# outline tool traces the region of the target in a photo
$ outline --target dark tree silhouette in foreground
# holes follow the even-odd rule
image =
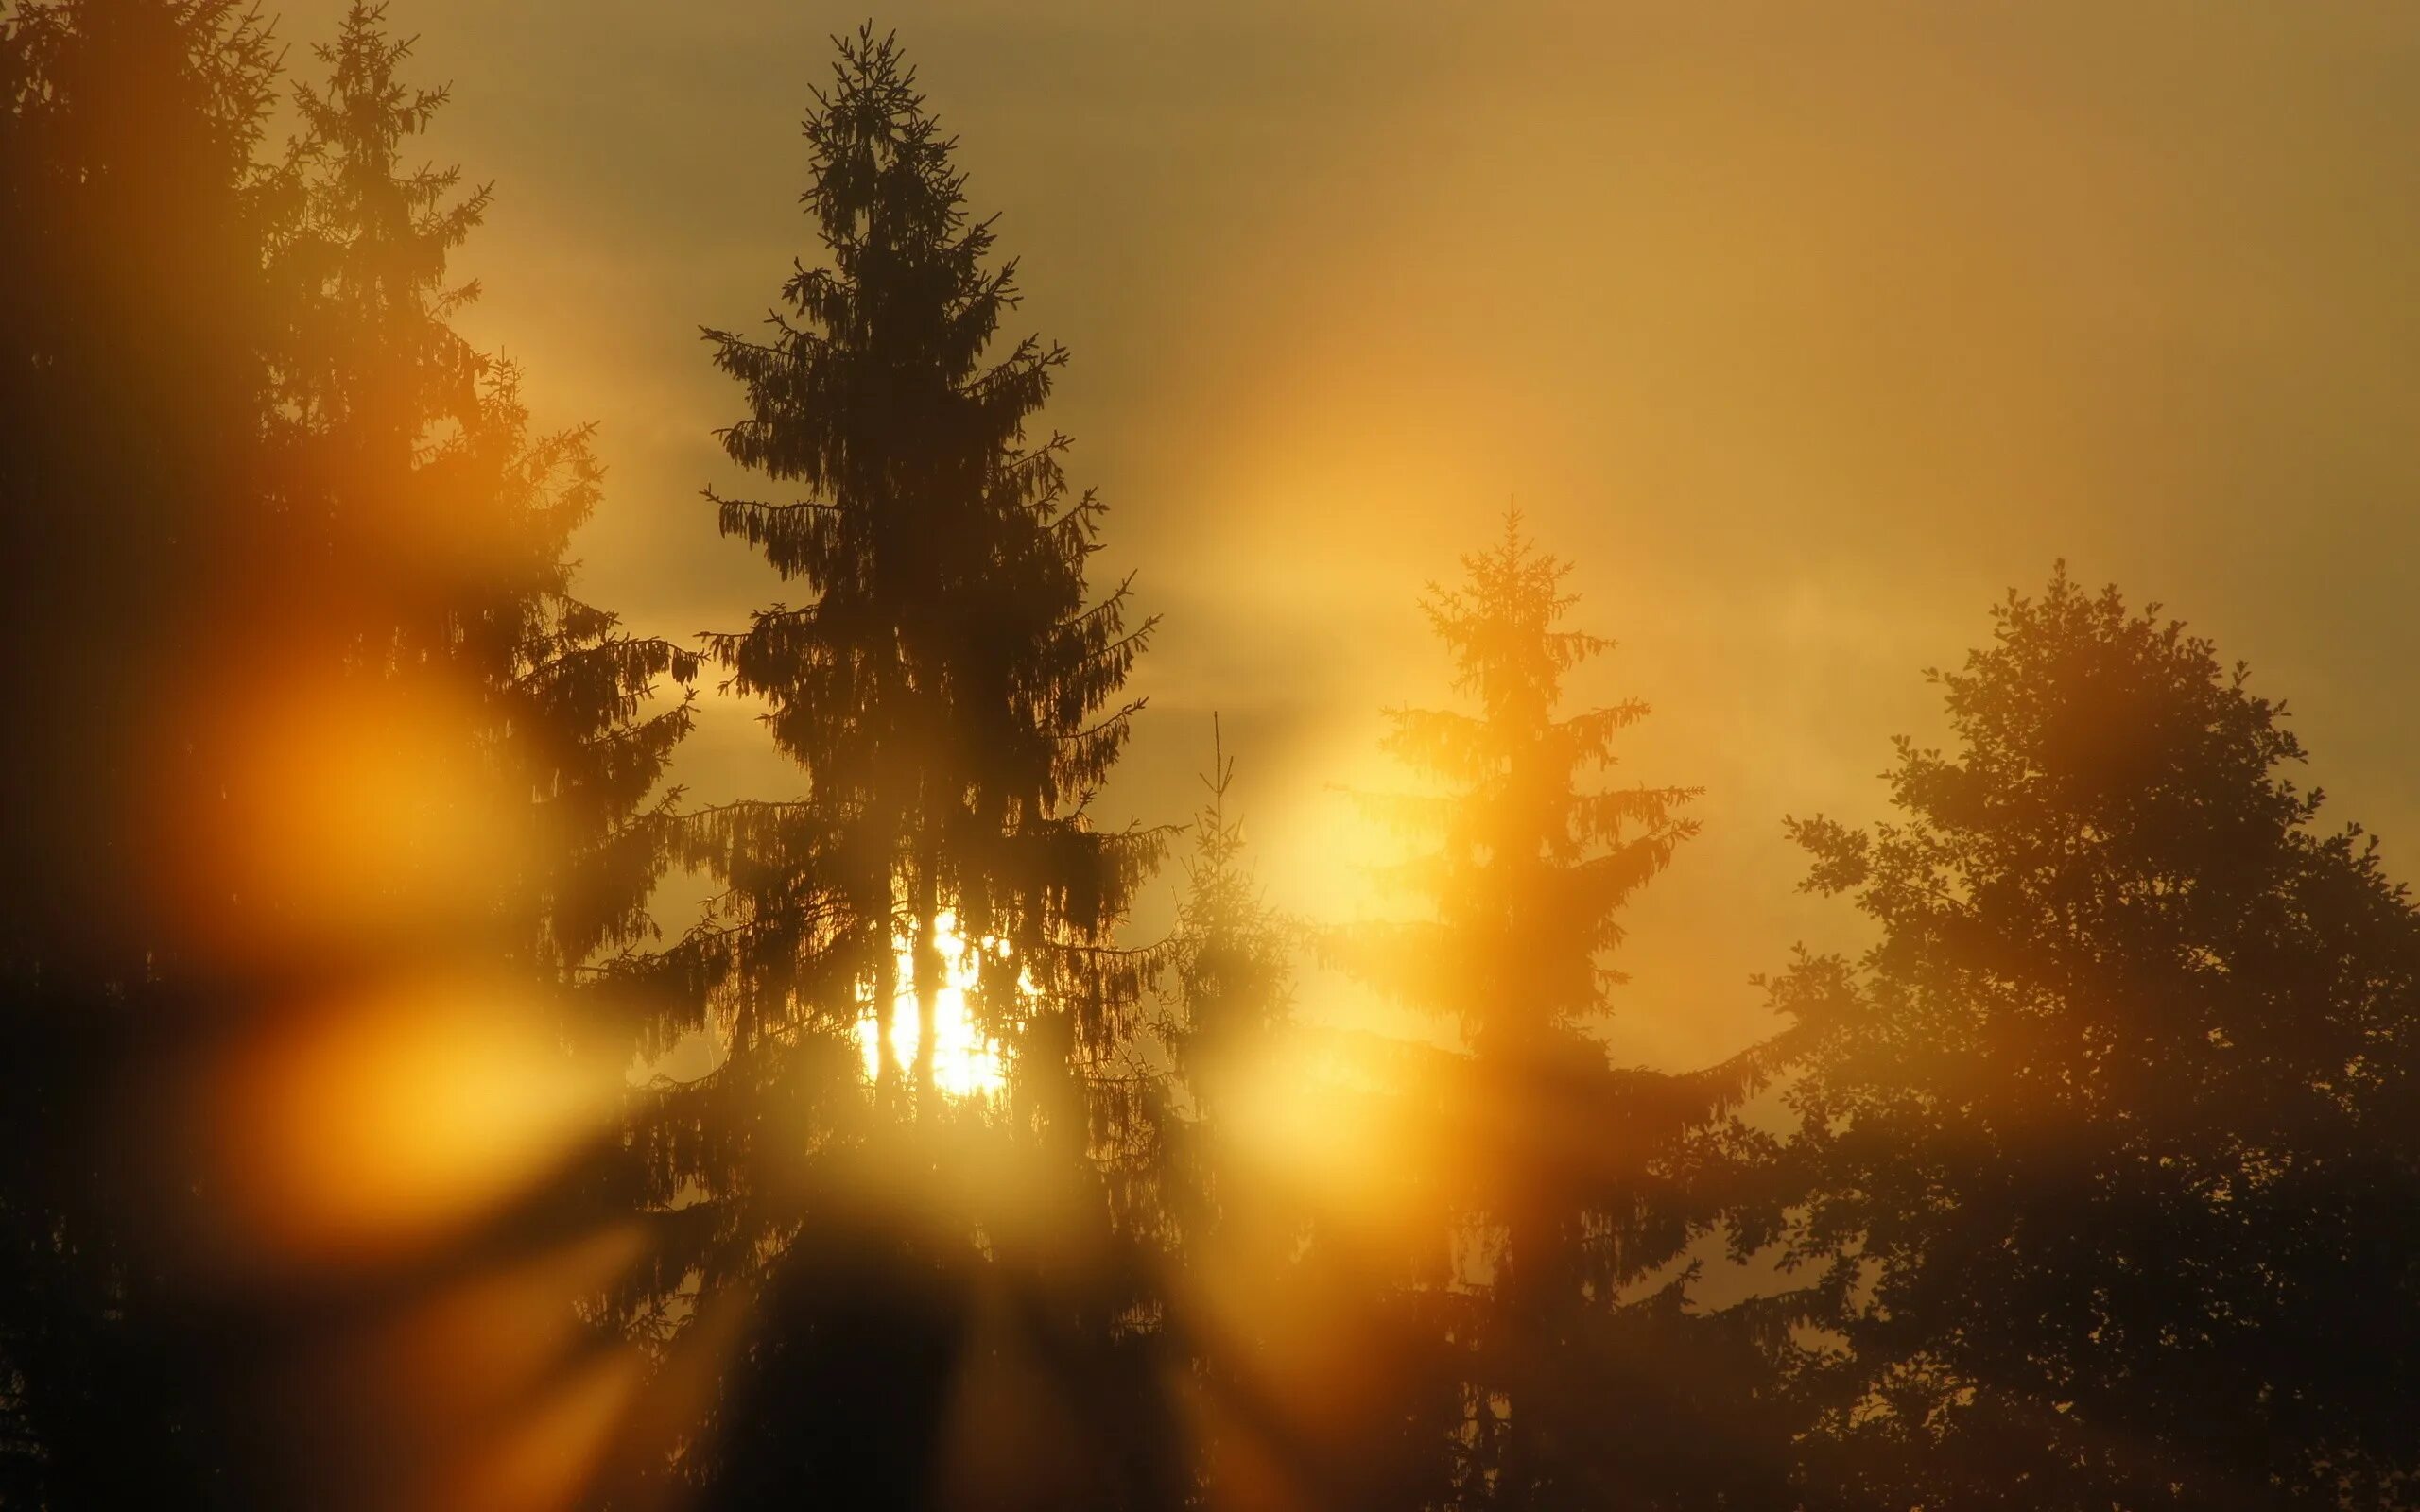
[[[1146,1392],[1120,1379],[1085,1386],[1085,1372],[1140,1370],[1120,1352],[1145,1292],[1140,1250],[1112,1228],[1149,1176],[1127,1143],[1146,1080],[1127,1063],[1148,957],[1113,947],[1110,933],[1163,845],[1158,833],[1097,831],[1085,816],[1140,704],[1120,691],[1150,627],[1126,625],[1124,585],[1096,601],[1085,580],[1103,506],[1064,482],[1065,438],[1027,434],[1066,353],[1029,336],[995,352],[999,324],[1016,301],[1013,262],[992,266],[993,232],[965,210],[962,179],[896,44],[867,30],[848,38],[804,128],[812,157],[804,203],[828,263],[796,271],[763,340],[709,331],[717,365],[742,386],[746,414],[719,435],[732,460],[804,498],[714,498],[722,526],[812,596],[755,612],[747,630],[709,638],[734,690],[764,699],[774,744],[804,769],[804,799],[744,802],[694,816],[688,854],[726,885],[707,921],[660,970],[688,975],[696,990],[662,1019],[662,1043],[711,1022],[722,1055],[710,1074],[666,1094],[640,1125],[648,1178],[673,1240],[649,1305],[769,1275],[772,1309],[751,1339],[719,1435],[690,1465],[735,1503],[786,1487],[886,1500],[945,1495],[965,1463],[1017,1460],[984,1494],[1013,1502],[1020,1474],[1098,1505],[1123,1496],[1115,1465],[1051,1462],[1066,1443],[1116,1444]],[[1008,1065],[1002,1092],[952,1107],[935,1072],[937,1005],[954,976]],[[945,1442],[937,1415],[972,1359],[995,1379],[985,1443]],[[877,1061],[868,1099],[855,1088],[858,1020],[870,1016]],[[917,1052],[905,1067],[892,1050],[895,1004],[914,1002]],[[874,1363],[855,1345],[888,1333],[903,1342]]]
[[[152,1357],[152,1293],[110,1195],[148,1151],[138,1138],[104,1126],[101,1100],[160,998],[157,954],[169,931],[145,873],[138,799],[156,780],[140,731],[206,616],[211,550],[220,521],[251,510],[262,396],[260,243],[270,209],[252,155],[270,99],[271,44],[234,4],[171,7],[64,3],[18,7],[0,20],[0,668],[23,706],[0,722],[0,781],[9,796],[0,907],[0,1007],[8,1047],[0,1105],[0,1501],[11,1506],[165,1504],[206,1482],[207,1470],[165,1451],[198,1430],[172,1363]]]
[[[278,54],[240,7],[155,0],[76,0],[19,8],[0,23],[0,199],[9,225],[0,286],[1,658],[42,707],[5,736],[5,779],[15,793],[0,954],[9,1055],[0,1354],[9,1422],[0,1495],[9,1505],[324,1505],[442,1457],[343,1374],[303,1368],[446,1280],[441,1265],[348,1254],[343,1275],[279,1269],[266,1236],[234,1228],[248,1172],[216,1163],[205,1074],[245,1050],[438,967],[507,976],[572,1026],[579,1014],[558,995],[592,948],[638,936],[666,837],[648,798],[686,712],[645,713],[648,685],[690,661],[663,644],[630,641],[566,593],[565,543],[597,495],[584,433],[532,438],[510,371],[469,350],[447,322],[468,291],[446,284],[444,264],[485,203],[396,160],[442,96],[404,90],[375,8],[355,8],[298,101],[302,136],[275,162],[260,151]],[[467,1269],[518,1224],[510,1213],[445,1257]],[[311,1392],[313,1435],[289,1431],[301,1390]],[[342,1138],[342,1130],[292,1127],[290,1148]]]
[[[2304,753],[2274,705],[2176,624],[2082,589],[2061,570],[2039,598],[2012,595],[1996,609],[1995,641],[1938,681],[1954,742],[1945,753],[1902,739],[1890,779],[1897,817],[1863,831],[1821,818],[1790,826],[1815,860],[1808,886],[1851,895],[1882,933],[1862,960],[1806,958],[1772,985],[1777,1005],[1799,1019],[1807,1055],[1789,1099],[1803,1125],[1789,1155],[1806,1209],[1794,1246],[1810,1262],[1836,1256],[1837,1327],[1854,1354],[1824,1372],[1815,1487],[1855,1505],[2058,1508],[2388,1504],[2414,1458],[2410,1405],[2420,1394],[2420,1283],[2408,1246],[2420,1223],[2413,1039],[2420,1002],[2420,919],[2359,829],[2319,830],[2320,793],[2300,791],[2284,771]]]
[[[1354,931],[1340,958],[1388,993],[1455,1026],[1465,1048],[1439,1072],[1446,1208],[1461,1234],[1452,1270],[1478,1299],[1455,1329],[1461,1383],[1455,1494],[1460,1504],[1518,1507],[1769,1505],[1782,1463],[1757,1436],[1772,1411],[1758,1394],[1757,1334],[1747,1315],[1701,1317],[1688,1311],[1684,1248],[1718,1216],[1719,1197],[1692,1178],[1729,1110],[1760,1081],[1766,1057],[1756,1051],[1699,1074],[1672,1074],[1614,1066],[1588,1025],[1611,1010],[1619,975],[1603,959],[1624,937],[1617,912],[1697,828],[1684,814],[1696,789],[1582,786],[1582,773],[1613,765],[1616,736],[1648,712],[1636,699],[1558,717],[1565,676],[1612,643],[1559,626],[1571,604],[1562,562],[1536,550],[1509,511],[1500,543],[1465,558],[1466,585],[1432,592],[1425,606],[1475,712],[1392,709],[1387,749],[1433,782],[1426,791],[1371,796],[1370,806],[1417,843],[1393,877],[1428,910],[1421,920]]]

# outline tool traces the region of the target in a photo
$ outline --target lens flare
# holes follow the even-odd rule
[[[406,681],[297,676],[239,660],[202,678],[195,709],[178,705],[179,728],[163,732],[163,750],[191,743],[208,754],[214,780],[168,784],[159,793],[157,881],[188,951],[221,965],[286,967],[301,958],[379,951],[413,954],[428,940],[476,931],[501,893],[542,853],[528,816],[506,802],[467,730],[477,729],[474,692],[443,677]]]
[[[345,1265],[397,1257],[441,1241],[545,1179],[583,1138],[605,1125],[614,1111],[614,1088],[580,1071],[542,1007],[492,979],[445,977],[379,988],[267,1027],[225,1055],[204,1081],[204,1128],[225,1201],[219,1217],[237,1247],[272,1263]]]

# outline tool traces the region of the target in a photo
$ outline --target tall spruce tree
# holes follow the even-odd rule
[[[1616,737],[1648,712],[1636,699],[1559,716],[1565,675],[1612,643],[1559,625],[1574,600],[1562,587],[1567,568],[1523,538],[1518,511],[1509,511],[1498,545],[1464,558],[1466,584],[1432,591],[1424,607],[1475,710],[1392,709],[1388,751],[1432,781],[1426,791],[1370,796],[1371,807],[1416,843],[1392,875],[1427,917],[1348,933],[1339,960],[1395,998],[1453,1026],[1461,1053],[1443,1058],[1442,1143],[1457,1154],[1458,1181],[1444,1197],[1463,1234],[1452,1267],[1481,1304],[1455,1325],[1461,1377],[1461,1420],[1445,1425],[1460,1459],[1451,1498],[1459,1504],[1522,1507],[1769,1505],[1780,1459],[1739,1452],[1761,1411],[1754,1330],[1745,1318],[1698,1317],[1687,1310],[1685,1246],[1716,1218],[1720,1198],[1691,1180],[1704,1143],[1765,1073],[1759,1050],[1691,1074],[1613,1066],[1590,1024],[1611,1012],[1621,974],[1603,959],[1624,937],[1617,913],[1698,828],[1685,814],[1695,788],[1582,786],[1582,774],[1614,764]]]
[[[1065,438],[1028,435],[1066,353],[1029,336],[995,352],[999,323],[1016,302],[1013,262],[993,266],[991,223],[969,218],[960,173],[894,42],[865,30],[839,40],[833,79],[804,124],[812,157],[804,203],[826,260],[789,278],[764,339],[710,330],[716,364],[743,387],[745,416],[719,435],[733,461],[806,496],[766,501],[710,494],[721,525],[812,596],[756,611],[746,630],[709,638],[733,690],[764,700],[774,744],[804,771],[804,799],[738,803],[694,817],[688,854],[725,885],[707,920],[666,963],[693,991],[659,1021],[659,1043],[712,1023],[718,1064],[664,1097],[637,1127],[652,1194],[678,1237],[641,1312],[686,1310],[684,1297],[767,1277],[769,1304],[725,1408],[718,1456],[692,1461],[735,1503],[789,1486],[892,1501],[944,1494],[937,1418],[972,1328],[977,1292],[1008,1287],[1021,1328],[1063,1379],[1097,1369],[1078,1432],[1028,1434],[1018,1451],[1043,1458],[1086,1437],[1107,1441],[1142,1400],[1116,1341],[1130,1335],[1144,1271],[1112,1223],[1136,1166],[1121,1137],[1134,1126],[1142,1083],[1125,1067],[1149,955],[1115,948],[1110,934],[1163,844],[1157,832],[1096,830],[1085,814],[1140,705],[1120,691],[1151,626],[1128,627],[1124,584],[1095,601],[1085,580],[1103,506],[1064,482]],[[937,1005],[953,979],[1007,1066],[998,1098],[951,1107],[935,1072]],[[1133,1476],[1106,1462],[1046,1467],[1069,1497],[1107,1505],[1128,1497]],[[894,1004],[915,1004],[917,1051],[904,1067],[893,1051]],[[873,1086],[856,1089],[858,1020],[872,1016]],[[890,1346],[876,1382],[859,1353],[871,1336]]]
[[[895,968],[894,924],[904,920],[920,1029],[912,1086],[921,1105],[933,1098],[931,1022],[944,966],[935,947],[937,916],[954,910],[962,936],[1007,940],[1013,954],[984,970],[983,994],[1005,1024],[1018,1019],[1014,974],[1061,967],[1072,943],[1099,937],[1157,850],[1157,840],[1093,832],[1082,811],[1122,747],[1134,703],[1116,699],[1150,626],[1125,627],[1126,585],[1088,604],[1084,574],[1103,507],[1090,492],[1070,499],[1062,467],[1065,437],[1029,441],[1026,431],[1067,353],[1029,336],[991,357],[1001,318],[1016,302],[1013,260],[990,269],[991,223],[968,218],[960,176],[893,40],[843,39],[833,87],[806,124],[814,182],[804,198],[833,266],[802,270],[787,283],[769,342],[712,331],[717,365],[746,387],[749,416],[721,434],[733,460],[816,496],[771,503],[717,497],[721,525],[815,593],[813,604],[760,610],[746,632],[714,638],[713,650],[739,691],[768,699],[775,741],[814,778],[811,809],[835,822],[851,912],[862,921],[862,975],[880,984]],[[1079,1015],[1079,1047],[1098,1050],[1113,1028],[1097,1011]]]
[[[2012,593],[1995,611],[1995,639],[1939,682],[1953,741],[1945,751],[1900,739],[1890,784],[1896,817],[1865,830],[1817,817],[1790,827],[1813,859],[1809,888],[1851,895],[1880,936],[1859,961],[1809,956],[1774,983],[1775,1003],[1802,1023],[1805,1067],[1789,1096],[1801,1125],[1788,1157],[1801,1258],[1833,1266],[1829,1320],[1852,1352],[1813,1375],[1820,1416],[1809,1489],[1853,1505],[2038,1508],[2411,1505],[2420,1302],[2408,1240],[2420,1227],[2420,917],[2360,829],[2320,830],[2320,798],[2287,776],[2304,751],[2274,704],[2176,624],[2078,586],[2062,568],[2038,598]]]

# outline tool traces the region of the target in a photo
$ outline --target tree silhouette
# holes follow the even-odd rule
[[[1229,1116],[1249,1061],[1293,1020],[1290,927],[1264,900],[1247,855],[1242,822],[1227,806],[1236,764],[1215,733],[1213,765],[1201,780],[1209,797],[1192,823],[1192,850],[1184,862],[1186,888],[1179,909],[1179,927],[1167,963],[1175,1012],[1167,1032],[1174,1066],[1192,1105],[1193,1121],[1206,1138]],[[1205,1151],[1186,1182],[1199,1211],[1192,1228],[1219,1222],[1221,1159]]]
[[[405,162],[447,95],[400,79],[411,45],[386,33],[383,7],[354,4],[330,43],[312,49],[325,82],[294,91],[302,129],[279,177],[291,211],[266,253],[284,324],[271,364],[277,524],[247,546],[252,634],[273,643],[276,677],[328,675],[437,712],[418,758],[467,775],[481,797],[468,812],[496,830],[478,875],[447,867],[426,908],[391,885],[360,936],[320,941],[327,971],[359,980],[406,979],[441,964],[516,978],[557,1017],[566,1066],[601,1098],[620,1089],[629,1058],[620,1003],[595,991],[594,957],[640,946],[653,935],[646,899],[672,857],[671,795],[657,792],[693,714],[687,696],[654,706],[658,683],[693,681],[700,659],[661,640],[633,637],[570,592],[570,541],[602,496],[590,426],[533,435],[515,367],[476,351],[452,325],[479,286],[449,277],[448,260],[484,217],[488,190],[461,191],[459,174]],[[322,1307],[344,1327],[365,1329],[448,1274],[516,1264],[628,1213],[602,1150],[458,1242],[432,1278],[381,1276],[368,1297]],[[350,1426],[327,1421],[294,1499],[322,1503],[444,1454],[415,1424],[372,1410]],[[407,845],[373,862],[399,879],[411,868]],[[568,1291],[542,1306],[571,1321],[579,1299]]]
[[[1141,705],[1120,690],[1151,626],[1127,627],[1125,585],[1094,601],[1085,581],[1103,506],[1065,485],[1063,436],[1027,437],[1065,352],[1028,337],[994,355],[999,323],[1016,301],[1013,262],[991,267],[991,224],[968,218],[961,177],[894,41],[864,31],[836,40],[840,55],[804,128],[813,155],[805,204],[829,264],[797,270],[762,341],[709,330],[717,365],[743,387],[746,416],[719,434],[733,461],[809,496],[766,502],[710,494],[724,534],[744,540],[812,600],[757,610],[745,631],[707,638],[734,690],[764,699],[771,738],[808,782],[800,800],[739,802],[692,818],[687,854],[726,885],[708,919],[661,968],[690,987],[659,1020],[659,1047],[711,1022],[721,1056],[710,1074],[667,1094],[640,1125],[650,1193],[675,1239],[643,1311],[766,1275],[776,1303],[735,1387],[717,1461],[692,1464],[742,1503],[765,1486],[814,1484],[837,1497],[942,1493],[932,1419],[963,1348],[997,1364],[1006,1348],[968,1339],[993,1289],[1052,1381],[1109,1372],[1085,1415],[1105,1436],[1137,1400],[1123,1347],[1145,1267],[1111,1225],[1142,1176],[1130,1143],[1149,1081],[1127,1064],[1149,954],[1115,948],[1110,933],[1163,845],[1157,832],[1095,830],[1085,813]],[[954,980],[1008,1066],[996,1106],[948,1107],[935,1072],[937,1004]],[[904,1351],[876,1393],[846,1338],[890,1308],[925,1346]],[[796,1404],[838,1391],[857,1404],[819,1430],[795,1431]],[[904,995],[916,1004],[918,1051],[904,1068],[893,1052],[892,1012]],[[875,1046],[870,1107],[854,1091],[860,1017]],[[1112,1500],[1090,1468],[1056,1466],[1086,1501]],[[1013,1194],[976,1176],[1006,1160],[1018,1174]],[[1013,1447],[1039,1460],[1047,1437]]]
[[[1425,607],[1477,712],[1392,709],[1388,750],[1435,782],[1426,791],[1371,796],[1371,807],[1419,843],[1392,875],[1428,917],[1351,932],[1338,958],[1400,1001],[1452,1023],[1466,1049],[1442,1061],[1441,1142],[1456,1163],[1445,1200],[1464,1235],[1449,1277],[1484,1300],[1456,1331],[1462,1375],[1457,1495],[1461,1505],[1539,1506],[1768,1504],[1779,1461],[1738,1452],[1759,1411],[1754,1334],[1743,1319],[1698,1318],[1686,1310],[1685,1247],[1716,1215],[1720,1198],[1691,1180],[1703,1143],[1764,1073],[1757,1052],[1689,1075],[1615,1067],[1589,1030],[1623,977],[1601,960],[1624,936],[1616,913],[1697,829],[1684,812],[1697,789],[1639,786],[1584,790],[1581,774],[1613,764],[1615,737],[1648,712],[1636,699],[1558,718],[1564,676],[1612,643],[1558,626],[1570,605],[1563,563],[1534,549],[1510,510],[1499,544],[1465,558],[1466,585],[1432,591]]]
[[[748,631],[712,641],[738,690],[767,697],[776,741],[816,777],[815,810],[842,818],[850,907],[867,922],[866,975],[891,971],[895,893],[912,933],[911,971],[921,1031],[915,1093],[930,1104],[933,1005],[943,968],[933,942],[945,900],[969,932],[1010,940],[1029,962],[1058,958],[1070,936],[1098,936],[1157,844],[1091,832],[1081,811],[1121,748],[1134,704],[1114,701],[1150,627],[1124,627],[1125,586],[1088,607],[1083,575],[1103,507],[1089,493],[1070,500],[1063,472],[1063,436],[1028,445],[1025,431],[1066,353],[1028,336],[994,361],[986,352],[1015,296],[1013,261],[990,270],[991,224],[967,219],[959,176],[893,40],[842,39],[834,89],[807,122],[815,180],[804,198],[834,266],[801,271],[783,291],[801,325],[776,314],[769,343],[712,331],[717,364],[747,388],[750,415],[721,434],[734,461],[822,496],[772,504],[717,497],[722,526],[817,593],[813,605],[759,611]],[[989,968],[985,997],[1011,997],[1011,966]]]
[[[447,284],[446,258],[478,225],[491,199],[486,187],[457,197],[459,170],[403,166],[404,145],[424,131],[447,92],[406,87],[396,77],[411,44],[385,33],[383,7],[355,3],[333,43],[314,48],[328,82],[295,91],[304,130],[285,164],[300,214],[272,249],[271,272],[293,295],[294,323],[274,365],[288,513],[325,524],[260,542],[290,616],[302,616],[349,672],[448,680],[475,691],[481,707],[461,738],[483,749],[502,786],[527,796],[520,871],[492,879],[508,949],[547,982],[565,982],[597,953],[648,937],[646,897],[670,859],[668,800],[655,795],[673,748],[692,726],[688,698],[650,714],[647,704],[660,679],[693,681],[699,659],[663,641],[618,634],[616,617],[570,595],[569,541],[602,495],[590,426],[532,438],[514,366],[476,352],[448,322],[480,292],[475,283]]]
[[[2177,624],[2082,589],[2061,568],[2039,597],[2010,596],[1995,610],[1995,640],[1938,681],[1954,742],[1946,753],[1901,739],[1890,781],[1897,817],[1863,831],[1821,817],[1790,826],[1814,861],[1809,887],[1852,895],[1881,935],[1859,962],[1807,957],[1773,984],[1775,1002],[1804,1025],[1792,1187],[1806,1205],[1793,1242],[1804,1259],[1831,1259],[1836,1326],[1853,1353],[1815,1378],[1829,1450],[1815,1460],[1816,1485],[1854,1503],[2047,1508],[2392,1503],[2411,1469],[2416,1283],[2399,1237],[2415,1231],[2412,1014],[2420,981],[2420,920],[2360,829],[2318,831],[2319,799],[2284,774],[2304,754],[2283,713]]]
[[[9,1046],[0,1106],[0,1502],[24,1506],[162,1503],[204,1482],[189,1457],[166,1452],[200,1426],[168,1362],[152,1357],[158,1309],[113,1194],[148,1151],[138,1134],[105,1126],[105,1091],[164,999],[154,954],[171,935],[147,878],[138,795],[165,779],[137,734],[206,617],[220,522],[253,508],[243,485],[258,472],[263,287],[258,251],[270,209],[252,155],[271,93],[272,48],[262,27],[232,3],[168,7],[84,2],[17,6],[0,25],[0,667],[29,705],[0,724],[0,777],[10,794],[0,902],[0,1007]]]
[[[298,102],[302,136],[278,160],[260,150],[278,56],[258,20],[232,4],[77,0],[20,8],[0,25],[0,194],[11,221],[0,307],[6,665],[44,705],[3,738],[7,780],[42,798],[12,821],[0,963],[9,1043],[1,1356],[9,1383],[0,1498],[11,1505],[328,1504],[377,1475],[386,1426],[320,1401],[311,1440],[284,1430],[297,1362],[444,1279],[406,1267],[299,1278],[240,1269],[227,1217],[243,1176],[208,1160],[199,1076],[222,1056],[434,962],[508,968],[542,1001],[566,988],[592,950],[644,934],[643,900],[666,853],[648,794],[688,719],[684,705],[648,713],[649,685],[693,662],[568,597],[565,544],[598,495],[585,432],[533,438],[511,375],[454,335],[445,256],[478,220],[483,194],[448,202],[452,176],[400,170],[396,154],[442,97],[403,89],[375,8],[355,7]],[[493,817],[495,866],[468,875],[439,836]],[[394,746],[460,779],[356,757]],[[341,1133],[295,1127],[297,1146]]]
[[[1178,920],[1162,983],[1168,1014],[1161,1031],[1174,1072],[1172,1095],[1157,1111],[1160,1196],[1167,1218],[1167,1263],[1174,1278],[1167,1313],[1172,1346],[1190,1363],[1192,1389],[1203,1399],[1191,1415],[1193,1470],[1210,1505],[1284,1505],[1281,1486],[1304,1470],[1282,1418],[1283,1332],[1303,1309],[1298,1261],[1313,1228],[1313,1211],[1284,1170],[1285,1153],[1258,1136],[1267,1119],[1263,1086],[1294,1028],[1294,952],[1300,930],[1265,902],[1247,851],[1242,821],[1228,804],[1235,770],[1213,719],[1213,763],[1201,779],[1207,798],[1194,818]]]

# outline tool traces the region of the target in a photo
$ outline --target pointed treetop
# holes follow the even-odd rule
[[[1561,586],[1570,567],[1523,537],[1518,502],[1507,504],[1501,543],[1492,550],[1462,556],[1465,584],[1449,590],[1432,581],[1421,605],[1437,633],[1445,641],[1455,663],[1455,689],[1475,695],[1488,716],[1543,721],[1560,696],[1563,673],[1587,657],[1613,648],[1608,638],[1554,628],[1579,598]]]

